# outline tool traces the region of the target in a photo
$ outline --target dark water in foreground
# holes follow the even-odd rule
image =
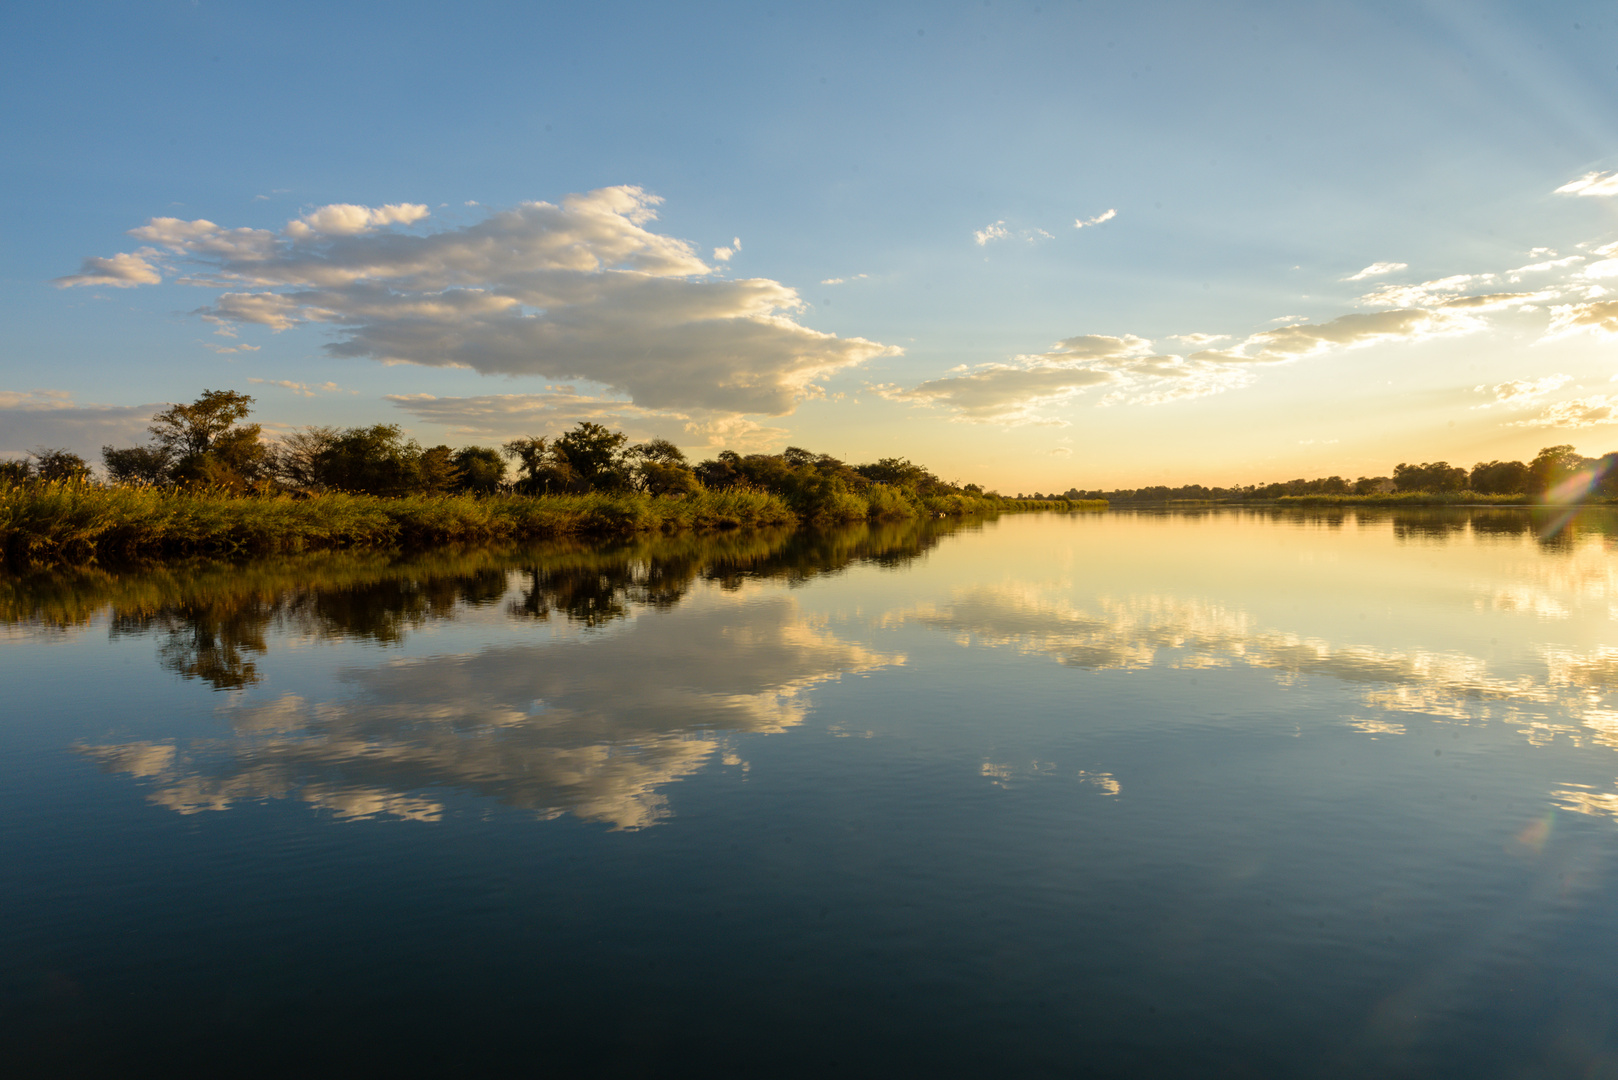
[[[1021,516],[988,523],[648,541],[628,548],[362,556],[0,581],[0,1060],[31,1075],[1029,1075],[1618,1077],[1618,589],[1610,515],[1559,524],[1513,511],[1431,513]]]

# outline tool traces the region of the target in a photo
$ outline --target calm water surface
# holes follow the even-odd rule
[[[646,541],[630,546],[336,557],[0,579],[0,1059],[36,1074],[511,1075],[1618,1076],[1618,520],[1593,511],[1569,523],[1511,510],[1443,513],[1086,515]]]

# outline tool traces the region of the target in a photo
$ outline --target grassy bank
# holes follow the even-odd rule
[[[1483,494],[1469,491],[1447,492],[1419,492],[1414,491],[1382,494],[1354,495],[1345,494],[1331,495],[1321,494],[1311,495],[1281,496],[1274,501],[1279,506],[1390,506],[1399,507],[1481,505],[1501,506],[1506,505],[1518,506],[1543,505],[1541,501],[1524,494]]]
[[[391,498],[335,492],[311,497],[271,496],[238,497],[216,491],[37,481],[0,487],[0,549],[9,565],[78,564],[199,554],[268,554],[330,549],[414,547],[452,543],[489,543],[576,536],[621,536],[650,531],[703,530],[1002,511],[1071,508],[1066,502],[950,496],[931,500],[876,484],[863,494],[841,493],[828,505],[796,508],[776,494],[742,487],[662,497],[633,492],[532,497],[517,495],[422,495]]]

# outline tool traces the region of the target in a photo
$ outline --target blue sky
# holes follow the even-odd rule
[[[1618,15],[1604,5],[995,3],[852,5],[247,4],[188,2],[9,6],[0,15],[0,283],[0,454],[137,441],[154,406],[222,387],[252,392],[270,434],[309,424],[400,423],[425,443],[488,444],[589,419],[674,440],[695,454],[801,445],[857,461],[902,453],[950,477],[1017,490],[1387,473],[1398,460],[1521,458],[1561,441],[1593,454],[1618,447],[1610,262],[1617,237]]]

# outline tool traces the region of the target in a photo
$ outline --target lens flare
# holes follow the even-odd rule
[[[1560,511],[1553,515],[1540,532],[1541,539],[1547,539],[1559,535],[1571,521],[1594,490],[1605,480],[1613,465],[1612,458],[1605,458],[1598,462],[1576,471],[1547,490],[1544,499],[1545,504],[1558,506]]]

